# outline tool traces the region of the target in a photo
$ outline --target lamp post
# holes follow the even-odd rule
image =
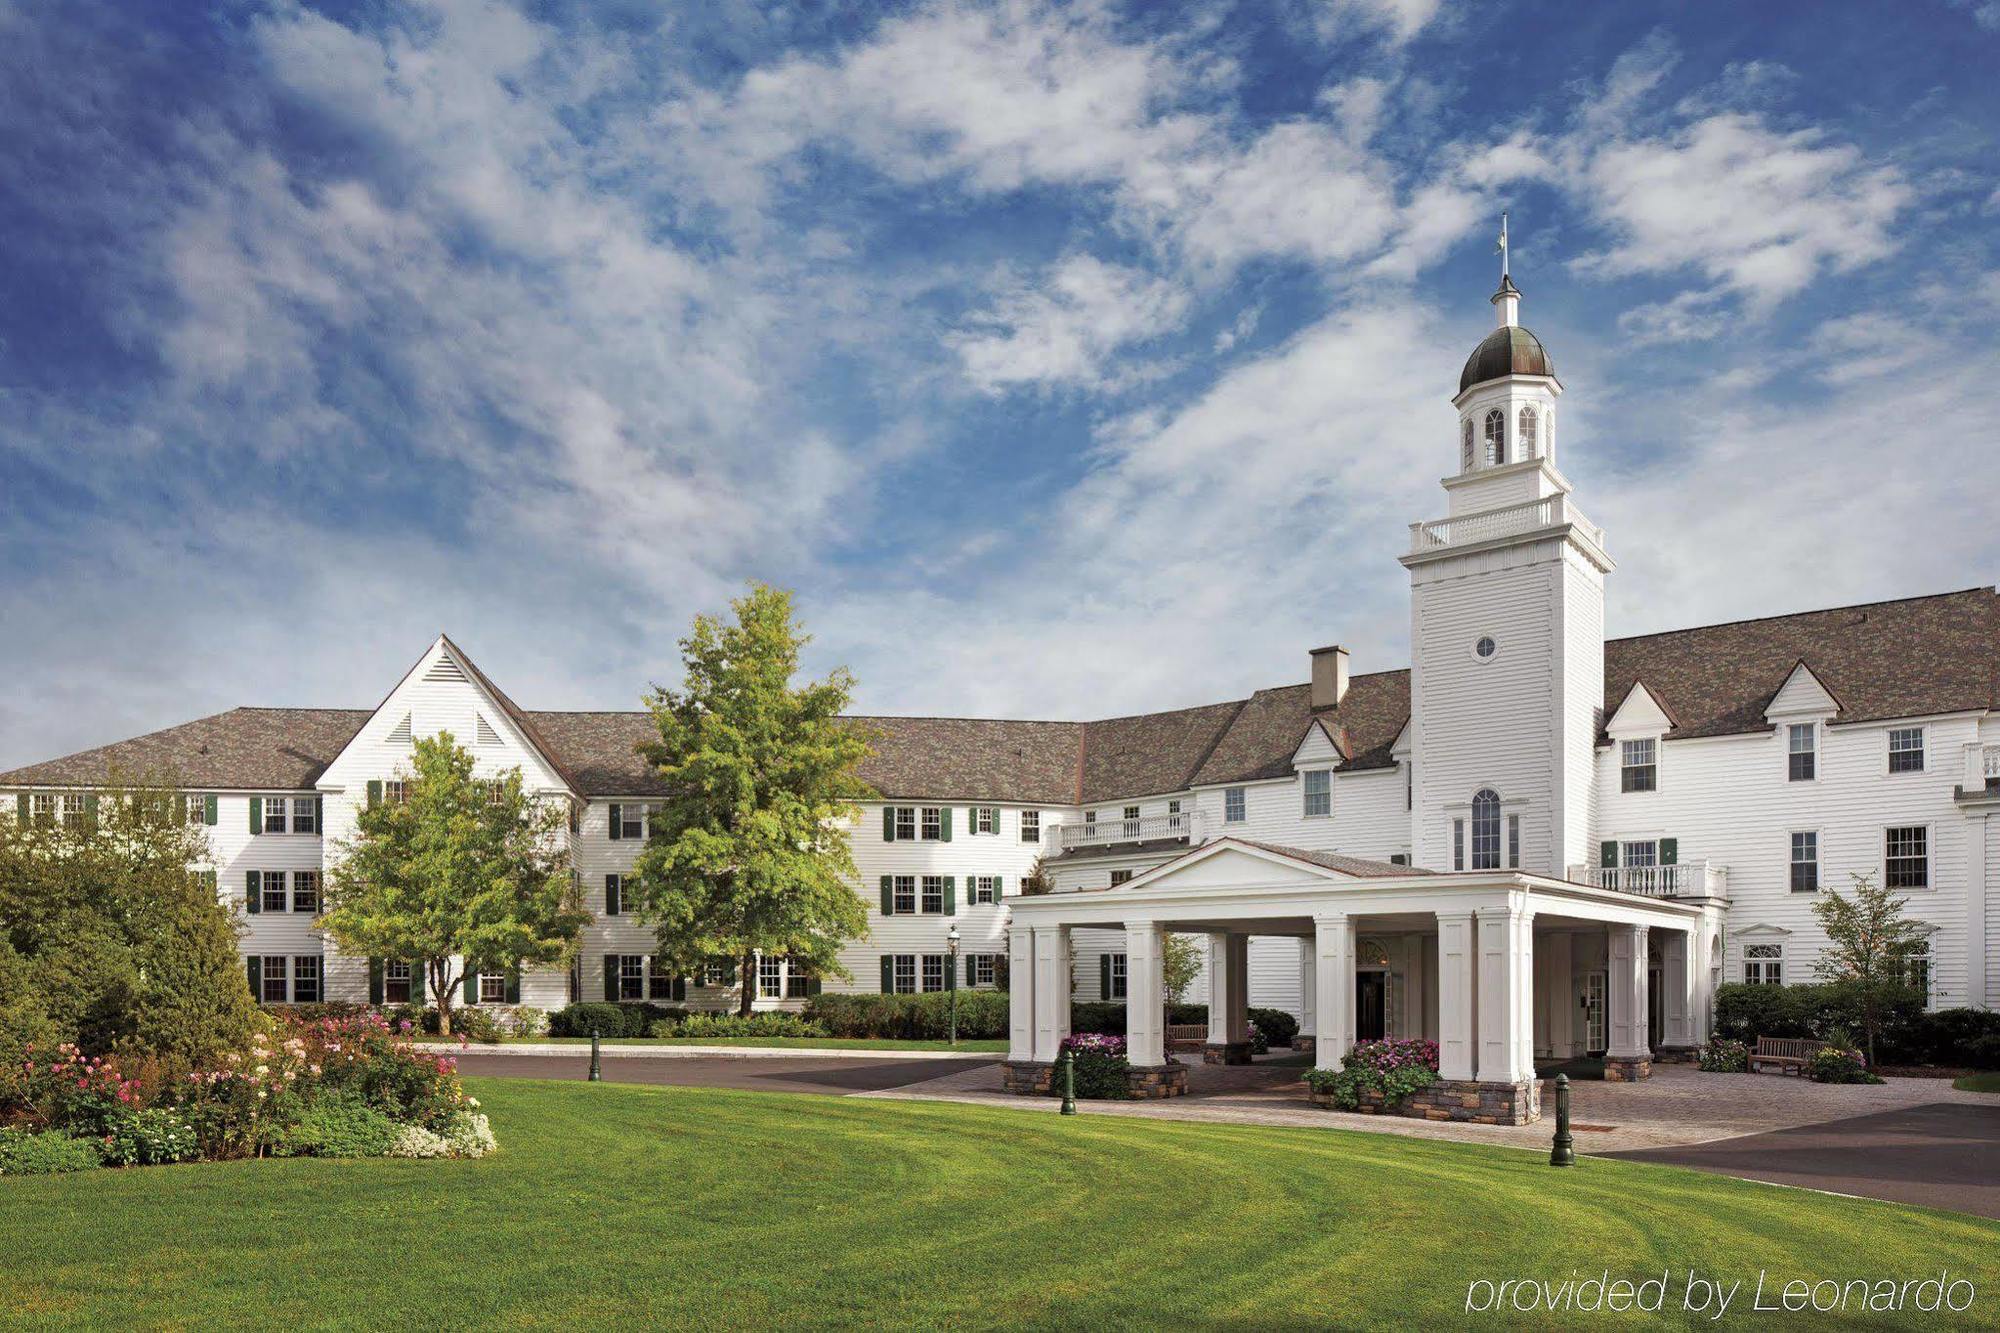
[[[948,988],[950,992],[950,1015],[949,1040],[952,1047],[956,1047],[956,1025],[958,960],[961,938],[955,923],[948,929],[947,942],[950,971]]]

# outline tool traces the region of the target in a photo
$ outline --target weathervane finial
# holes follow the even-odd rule
[[[1502,263],[1502,276],[1503,284],[1509,276],[1509,254],[1508,213],[1503,210],[1501,227],[1497,243],[1496,252],[1500,255]]]

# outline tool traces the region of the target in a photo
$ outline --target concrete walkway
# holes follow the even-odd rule
[[[1955,1091],[1947,1080],[1893,1079],[1882,1085],[1824,1085],[1788,1076],[1705,1074],[1685,1065],[1656,1066],[1652,1079],[1630,1084],[1580,1082],[1572,1085],[1572,1119],[1578,1152],[1605,1154],[1678,1147],[1938,1103],[2000,1107],[2000,1097]],[[1265,1063],[1235,1068],[1190,1064],[1187,1097],[1151,1102],[1094,1102],[1080,1104],[1086,1113],[1209,1122],[1351,1129],[1547,1152],[1553,1131],[1553,1105],[1542,1122],[1527,1126],[1485,1126],[1344,1113],[1315,1107],[1309,1102],[1300,1067]],[[865,1096],[951,1100],[1047,1113],[1057,1110],[1056,1100],[1016,1097],[1002,1091],[999,1065],[955,1071],[925,1082],[861,1094]]]

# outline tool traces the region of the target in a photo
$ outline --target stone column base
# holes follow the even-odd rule
[[[1381,1114],[1431,1120],[1500,1125],[1521,1125],[1533,1123],[1541,1119],[1541,1081],[1532,1079],[1518,1083],[1482,1082],[1471,1080],[1445,1080],[1423,1089],[1398,1104],[1386,1104],[1379,1093],[1364,1092],[1357,1112],[1364,1114]],[[1311,1099],[1315,1105],[1339,1110],[1329,1094],[1313,1093]]]
[[[1128,1081],[1129,1096],[1136,1099],[1160,1099],[1184,1095],[1187,1090],[1187,1067],[1177,1063],[1147,1067],[1131,1066]]]
[[[1607,1056],[1605,1060],[1604,1082],[1632,1082],[1650,1078],[1653,1060],[1650,1056],[1641,1057]]]
[[[1203,1047],[1203,1063],[1215,1065],[1243,1065],[1252,1063],[1252,1045],[1248,1041],[1223,1043],[1205,1043]]]
[[[1316,1048],[1316,1038],[1309,1034],[1298,1034],[1292,1039],[1291,1048],[1296,1054],[1310,1055],[1314,1053]]]
[[[1006,1061],[1003,1067],[1003,1086],[1008,1093],[1026,1096],[1047,1096],[1052,1094],[1056,1067],[1052,1063],[1028,1061]]]
[[[1131,1066],[1128,1078],[1128,1095],[1135,1099],[1156,1099],[1185,1095],[1187,1088],[1187,1066],[1170,1063],[1151,1067]],[[1003,1087],[1009,1093],[1022,1096],[1060,1096],[1060,1088],[1056,1085],[1057,1067],[1052,1063],[1027,1061],[1006,1061],[1003,1066]]]

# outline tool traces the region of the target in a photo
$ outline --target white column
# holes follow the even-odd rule
[[[1352,918],[1344,914],[1315,915],[1316,974],[1314,988],[1317,1011],[1315,1063],[1318,1068],[1337,1069],[1354,1044],[1356,981],[1355,927]]]
[[[1057,1059],[1061,1041],[1069,1035],[1070,981],[1067,926],[1034,927],[1034,967],[1035,987],[1033,1060],[1050,1064]]]
[[[1314,955],[1314,940],[1301,938],[1298,942],[1300,979],[1301,1013],[1299,1035],[1311,1037],[1317,1033],[1316,977],[1317,971]]]
[[[1164,1023],[1164,997],[1162,931],[1155,922],[1126,922],[1127,983],[1127,1059],[1134,1067],[1158,1067],[1166,1062]],[[1211,981],[1211,1001],[1215,993]]]
[[[1986,848],[1989,813],[1980,811],[1971,813],[1966,822],[1968,839],[1967,858],[1966,940],[1967,986],[1964,1002],[1969,1008],[1990,1008],[1987,951],[1991,944],[1987,939],[1989,888]],[[1983,766],[1979,773],[1983,785]]]
[[[1475,1076],[1474,1021],[1474,1002],[1476,994],[1475,948],[1472,912],[1436,913],[1438,928],[1438,967],[1440,1079],[1470,1082]]]
[[[1024,925],[1009,928],[1010,998],[1009,1049],[1008,1060],[1027,1063],[1035,1058],[1035,1002],[1037,991],[1033,929]]]
[[[1647,927],[1615,924],[1608,927],[1608,982],[1609,1058],[1646,1059],[1651,1055],[1648,1043],[1648,996]]]
[[[1482,1082],[1519,1083],[1533,1078],[1533,971],[1532,914],[1510,904],[1478,908],[1476,916],[1478,946],[1477,1019],[1477,1079]]]
[[[1662,994],[1663,1041],[1667,1046],[1686,1047],[1696,1044],[1693,1032],[1693,972],[1689,964],[1689,955],[1696,941],[1688,931],[1669,930],[1662,937]]]
[[[1217,932],[1207,935],[1210,985],[1207,1044],[1216,1045],[1248,1042],[1248,936]]]

